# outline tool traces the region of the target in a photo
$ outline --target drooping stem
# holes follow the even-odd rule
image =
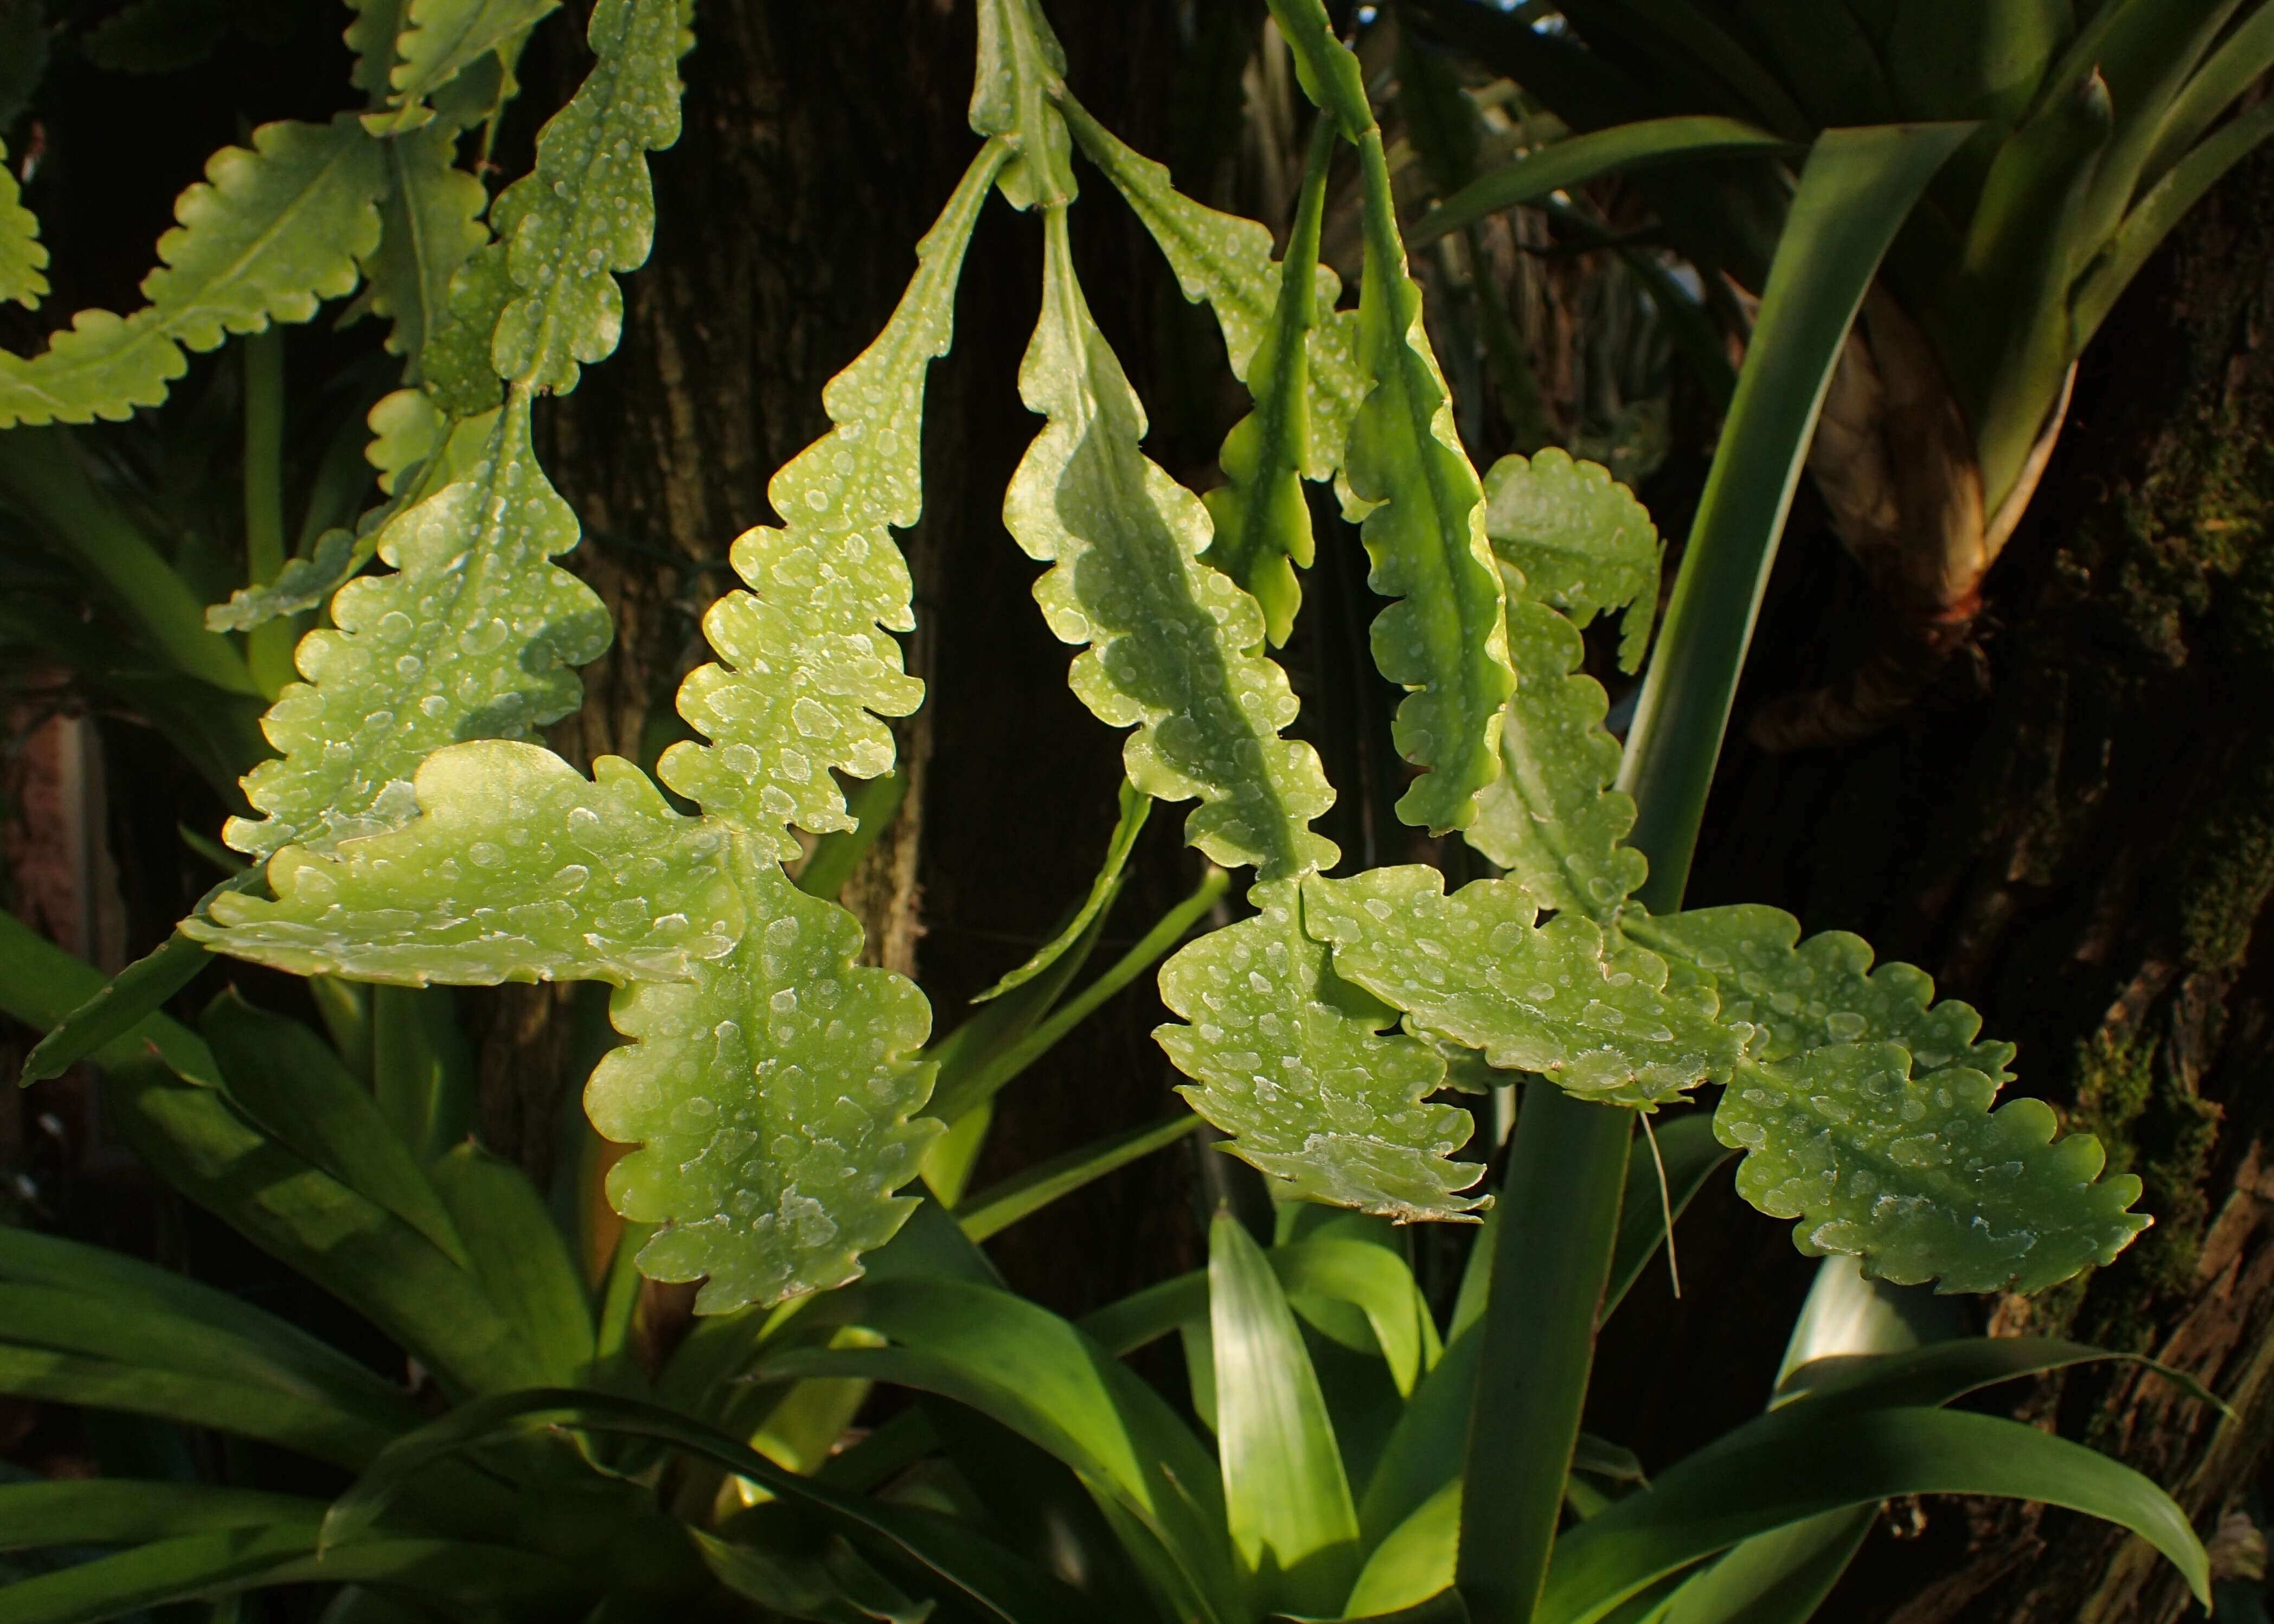
[[[1632,842],[1652,866],[1639,899],[1655,913],[1679,908],[1734,695],[1775,551],[1834,366],[1882,254],[1928,181],[1971,126],[1939,125],[1833,132],[1817,142],[1802,178],[1630,735],[1619,781],[1639,806]],[[1597,1319],[1615,1244],[1632,1127],[1629,1114],[1536,1081],[1526,1088],[1503,1181],[1479,1389],[1467,1454],[1457,1583],[1474,1616],[1501,1624],[1531,1624],[1547,1571],[1593,1360]]]

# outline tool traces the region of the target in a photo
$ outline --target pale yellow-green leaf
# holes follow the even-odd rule
[[[1210,536],[1202,504],[1142,455],[1143,410],[1090,315],[1073,275],[1062,209],[1048,214],[1043,311],[1020,372],[1021,398],[1048,423],[1020,463],[1005,500],[1005,524],[1028,555],[1054,566],[1035,588],[1050,628],[1063,641],[1090,645],[1074,662],[1070,680],[1077,696],[1108,726],[1136,728],[1124,751],[1129,781],[1157,799],[1201,801],[1186,823],[1186,838],[1221,865],[1255,865],[1260,880],[1292,876],[1334,861],[1336,847],[1306,827],[1333,800],[1313,748],[1278,736],[1298,710],[1284,673],[1260,652],[1265,626],[1254,599],[1198,560]]]
[[[49,262],[49,252],[40,239],[38,221],[21,202],[21,192],[13,169],[7,165],[5,146],[0,146],[0,301],[12,301],[33,310],[47,294],[49,288],[43,272]]]
[[[1567,452],[1551,447],[1531,458],[1506,455],[1484,477],[1485,529],[1500,560],[1520,573],[1522,583],[1509,582],[1510,593],[1547,604],[1583,628],[1600,614],[1625,609],[1621,664],[1630,673],[1638,670],[1655,610],[1663,545],[1647,512],[1630,491],[1598,463],[1574,461]]]
[[[446,315],[450,282],[458,267],[488,239],[479,217],[488,204],[488,194],[477,177],[455,166],[456,132],[436,123],[385,142],[388,187],[381,204],[382,228],[377,247],[364,267],[372,286],[372,306],[376,314],[394,318],[386,344],[390,352],[408,358],[407,376],[415,383],[426,338]]]
[[[704,617],[704,630],[721,663],[698,668],[680,689],[680,712],[710,744],[677,743],[659,765],[663,781],[786,860],[800,853],[788,824],[816,833],[854,827],[831,769],[869,778],[892,769],[894,741],[879,717],[910,714],[922,699],[922,684],[904,673],[900,650],[890,633],[912,629],[911,579],[892,532],[913,525],[922,515],[922,407],[928,365],[952,344],[953,295],[976,216],[1009,150],[1002,141],[988,143],[918,248],[919,268],[882,335],[823,391],[833,428],[774,475],[768,498],[785,524],[749,530],[735,542],[731,559],[749,590],[722,596]]]

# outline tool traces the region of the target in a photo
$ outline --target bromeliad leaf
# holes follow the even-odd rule
[[[598,656],[610,636],[606,610],[588,586],[549,561],[577,541],[576,517],[546,480],[530,442],[529,396],[522,392],[497,418],[486,453],[469,475],[398,515],[378,537],[379,553],[397,573],[350,581],[332,603],[335,628],[310,632],[295,657],[306,682],[289,685],[263,720],[264,732],[283,754],[246,776],[245,795],[265,819],[231,818],[223,838],[238,850],[266,858],[290,843],[328,852],[341,839],[401,826],[416,810],[409,780],[429,752],[461,739],[519,737],[576,708],[582,689],[571,668]]]
[[[380,231],[376,203],[384,184],[379,147],[349,115],[325,125],[275,122],[255,130],[251,148],[227,147],[207,162],[206,180],[185,190],[177,205],[177,224],[157,244],[162,265],[141,285],[148,305],[124,320],[102,311],[85,311],[40,354],[28,358],[0,355],[0,427],[124,417],[138,407],[159,403],[185,365],[181,350],[211,350],[230,333],[258,332],[274,320],[304,321],[321,300],[353,289],[358,258],[370,252]]]
[[[1550,447],[1528,459],[1517,455],[1502,458],[1484,477],[1485,529],[1500,560],[1520,573],[1524,583],[1508,582],[1510,595],[1547,604],[1583,629],[1599,614],[1625,609],[1621,652],[1621,668],[1630,673],[1639,669],[1655,613],[1663,545],[1641,502],[1598,463],[1576,462],[1563,450]]]
[[[911,576],[890,531],[912,526],[922,514],[922,403],[928,365],[952,344],[953,293],[977,214],[1010,151],[1002,139],[987,143],[918,250],[919,268],[884,333],[823,392],[834,428],[774,475],[768,496],[784,527],[752,529],[735,542],[732,561],[752,590],[723,596],[704,616],[704,632],[724,663],[698,668],[680,689],[680,711],[711,744],[677,743],[663,756],[659,772],[666,784],[786,860],[801,852],[787,824],[817,833],[855,827],[830,768],[862,778],[889,771],[894,758],[893,738],[878,717],[909,715],[922,701],[922,683],[904,673],[900,647],[886,632],[912,629]]]
[[[2056,1117],[2044,1101],[2022,1098],[1992,1112],[1998,1085],[1984,1072],[1956,1064],[1914,1079],[1911,1055],[1898,1044],[1878,1041],[1814,1049],[1780,1063],[1743,1062],[1714,1117],[1717,1136],[1748,1153],[1736,1175],[1739,1192],[1769,1215],[1798,1220],[1795,1240],[1803,1252],[1856,1254],[1866,1273],[1906,1285],[1939,1278],[1942,1291],[2038,1290],[2113,1258],[2150,1220],[2127,1210],[2141,1193],[2140,1179],[2127,1174],[2101,1179],[2105,1158],[2097,1139],[2082,1133],[2055,1139]]]
[[[1078,697],[1108,726],[1137,727],[1124,751],[1129,781],[1159,800],[1201,799],[1186,823],[1186,838],[1221,865],[1254,864],[1261,881],[1291,876],[1335,861],[1335,846],[1306,827],[1333,800],[1312,747],[1278,737],[1298,710],[1284,672],[1261,654],[1264,620],[1253,598],[1198,559],[1209,537],[1205,509],[1138,448],[1147,425],[1141,406],[1091,317],[1073,274],[1064,211],[1047,213],[1043,312],[1020,371],[1021,399],[1049,421],[1020,464],[1005,500],[1005,525],[1028,555],[1054,566],[1035,588],[1050,628],[1063,641],[1091,645],[1074,663],[1070,680]]]
[[[1437,870],[1412,865],[1374,870],[1345,881],[1314,876],[1305,883],[1304,924],[1310,934],[1333,945],[1335,972],[1405,1013],[1410,1029],[1481,1050],[1493,1067],[1540,1072],[1582,1098],[1651,1107],[1699,1084],[1729,1078],[1750,1028],[1716,1019],[1713,992],[1709,985],[1670,986],[1666,961],[1575,913],[1560,914],[1542,926],[1530,895],[1510,881],[1480,881],[1447,897]]]
[[[1619,769],[1620,747],[1601,726],[1608,703],[1600,686],[1577,671],[1585,646],[1570,620],[1538,602],[1510,601],[1508,609],[1509,647],[1517,678],[1501,739],[1502,777],[1480,793],[1477,819],[1463,834],[1471,845],[1503,869],[1540,908],[1589,915],[1608,925],[1647,873],[1642,854],[1622,843],[1636,819],[1632,799],[1608,787]]]
[[[1129,148],[1068,97],[1060,101],[1068,124],[1083,150],[1118,189],[1161,248],[1187,301],[1207,303],[1216,316],[1233,374],[1251,386],[1254,360],[1284,292],[1283,267],[1271,260],[1271,232],[1254,221],[1210,209],[1175,190],[1167,168]],[[1358,363],[1357,311],[1337,311],[1342,284],[1332,268],[1316,264],[1314,248],[1312,307],[1316,315],[1306,342],[1307,423],[1302,461],[1306,479],[1330,480],[1342,467],[1352,418],[1367,389]]]
[[[709,1279],[698,1304],[706,1313],[833,1286],[860,1273],[855,1255],[887,1240],[915,1203],[890,1196],[913,1176],[937,1124],[907,1121],[930,1094],[930,1069],[909,1057],[929,1033],[929,1008],[902,977],[852,965],[861,934],[849,914],[800,892],[742,836],[674,812],[631,764],[604,757],[592,781],[541,747],[486,740],[437,750],[419,771],[415,789],[423,814],[403,830],[352,841],[328,857],[288,848],[270,862],[276,900],[225,911],[200,936],[218,950],[290,969],[402,983],[596,979],[619,985],[611,1016],[633,1045],[610,1052],[588,1086],[587,1112],[604,1135],[645,1145],[611,1173],[610,1197],[628,1218],[666,1225],[642,1252],[643,1268],[659,1279]]]
[[[1154,1035],[1192,1083],[1179,1089],[1198,1113],[1231,1138],[1231,1152],[1286,1184],[1285,1195],[1363,1209],[1404,1221],[1457,1218],[1486,1204],[1487,1197],[1461,1194],[1482,1177],[1483,1164],[1451,1160],[1473,1130],[1466,1111],[1425,1101],[1444,1081],[1445,1062],[1430,1046],[1402,1034],[1383,1034],[1397,1012],[1334,974],[1326,948],[1305,931],[1296,883],[1280,881],[1254,888],[1258,915],[1201,937],[1163,966],[1159,984],[1165,1004],[1191,1025],[1163,1025]]]

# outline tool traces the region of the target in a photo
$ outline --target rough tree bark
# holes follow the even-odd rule
[[[2172,1490],[2208,1538],[2255,1479],[2274,1427],[2274,1184],[2267,1086],[2274,1078],[2274,931],[2263,918],[2274,880],[2274,157],[2260,156],[2229,177],[2140,280],[2083,365],[2072,421],[2025,530],[1991,578],[1992,634],[1978,665],[1886,736],[1844,751],[1771,759],[1736,745],[1715,799],[1693,900],[1775,900],[1816,929],[1850,928],[1983,1009],[1989,1030],[2021,1043],[2021,1088],[2050,1099],[2143,1182],[2155,1225],[2116,1265],[2044,1297],[1992,1304],[1996,1332],[2059,1335],[2157,1356],[2201,1377],[2240,1412],[2227,1423],[2155,1379],[2123,1370],[2084,1370],[2029,1395],[2022,1411],[2124,1458]],[[2082,1517],[2007,1504],[1944,1503],[1894,1515],[1826,1615],[1905,1624],[2171,1624],[2188,1613],[2183,1584],[2140,1543]],[[1685,1225],[1686,1303],[1659,1297],[1612,1331],[1596,1403],[1625,1410],[1647,1458],[1670,1458],[1757,1409],[1811,1267],[1791,1254],[1784,1228],[1722,1212],[1725,1223]],[[1825,678],[1869,615],[1854,575],[1826,538],[1797,524],[1773,590],[1740,710]]]

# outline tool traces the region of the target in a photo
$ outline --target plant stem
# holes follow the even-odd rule
[[[1639,806],[1631,843],[1649,859],[1651,875],[1638,898],[1657,914],[1678,909],[1759,601],[1832,372],[1880,258],[1927,182],[1971,127],[1912,125],[1828,132],[1814,147],[1794,203],[1623,759],[1619,782]],[[1582,1101],[1542,1080],[1526,1086],[1502,1184],[1481,1368],[1465,1482],[1457,1585],[1473,1616],[1497,1624],[1531,1624],[1545,1583],[1590,1373],[1600,1303],[1614,1252],[1633,1124],[1626,1109]]]
[[[274,325],[243,340],[244,399],[243,503],[248,583],[258,586],[275,581],[286,560],[282,457],[285,420],[283,335],[281,327]],[[292,652],[298,637],[290,620],[279,617],[258,625],[245,636],[247,663],[264,692],[273,697],[293,678]]]

